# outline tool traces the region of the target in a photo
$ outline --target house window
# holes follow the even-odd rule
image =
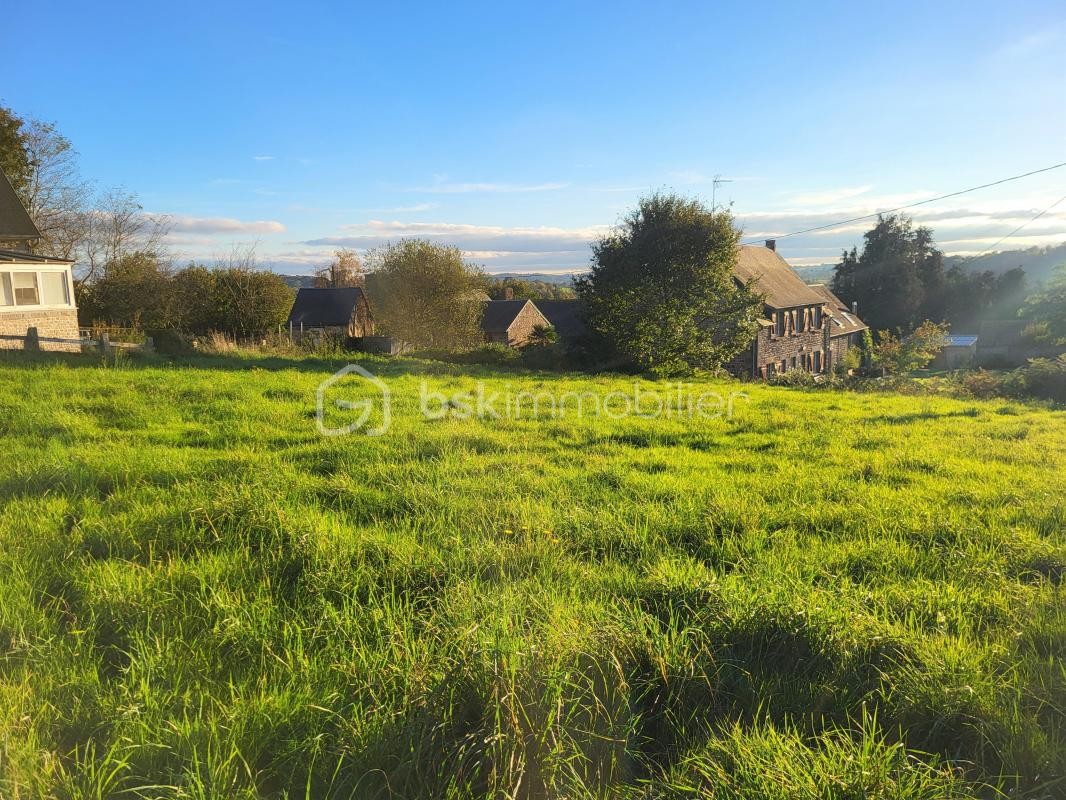
[[[814,328],[819,331],[822,327],[822,307],[815,307],[813,311]]]
[[[821,372],[821,352],[816,352],[813,354],[814,372],[819,373]]]
[[[10,276],[8,273],[0,273],[0,306],[10,306],[14,304],[14,300],[13,295]]]
[[[15,305],[39,305],[40,303],[37,279],[37,274],[33,272],[13,272],[12,277]]]
[[[784,315],[782,312],[778,312],[773,315],[775,326],[775,332],[777,336],[785,336],[785,324]]]
[[[791,367],[794,371],[797,367],[797,358],[798,357],[794,356],[791,359]]]
[[[66,272],[40,272],[42,303],[46,305],[68,305],[69,301],[67,279]]]

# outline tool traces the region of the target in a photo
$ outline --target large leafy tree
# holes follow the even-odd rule
[[[460,249],[420,239],[406,239],[368,254],[367,291],[378,329],[414,347],[435,349],[458,350],[474,347],[483,340],[480,324],[484,303],[482,272],[463,261]]]
[[[1028,298],[1021,310],[1021,315],[1032,320],[1046,331],[1046,338],[1059,345],[1066,345],[1066,264],[1059,266],[1046,286]]]
[[[751,286],[738,284],[733,275],[739,251],[739,234],[729,213],[709,209],[698,201],[673,194],[657,193],[642,199],[617,229],[594,244],[590,274],[576,282],[577,295],[584,301],[588,326],[619,360],[663,376],[685,374],[698,369],[717,369],[749,344],[755,333],[763,302]]]
[[[927,318],[940,319],[944,317],[945,277],[942,252],[934,246],[932,230],[921,226],[915,227],[911,219],[904,215],[879,216],[876,225],[864,235],[864,244],[861,254],[855,250],[845,251],[832,279],[832,291],[849,303],[858,301],[860,313],[872,328],[910,331]]]

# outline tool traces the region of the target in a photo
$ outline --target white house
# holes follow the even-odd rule
[[[79,335],[77,314],[72,279],[72,261],[41,256],[32,253],[32,247],[42,238],[7,178],[0,171],[0,348],[24,348],[27,334],[35,330],[41,350],[79,350],[80,346],[47,341],[54,338],[78,340]]]

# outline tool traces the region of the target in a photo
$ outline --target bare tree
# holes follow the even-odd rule
[[[85,216],[90,196],[90,185],[81,177],[77,162],[77,153],[67,138],[58,132],[53,124],[34,119],[24,120],[20,134],[30,167],[22,199],[42,235],[38,250],[43,254],[63,258],[73,258],[84,236],[86,220]]]
[[[133,253],[140,253],[162,261],[166,258],[164,239],[170,228],[169,216],[146,214],[134,194],[116,187],[101,194],[90,211],[84,213],[80,245],[77,254],[81,267],[81,281],[90,281],[108,266]]]
[[[363,264],[355,251],[347,248],[342,248],[335,251],[333,259],[327,266],[315,271],[314,286],[318,288],[360,287],[365,285],[365,276]]]

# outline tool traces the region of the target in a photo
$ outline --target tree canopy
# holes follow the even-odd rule
[[[832,291],[849,303],[858,302],[860,315],[873,329],[909,332],[924,320],[946,321],[957,328],[976,330],[981,320],[1013,318],[1026,297],[1026,276],[1024,270],[1016,268],[997,274],[989,270],[981,271],[968,261],[945,270],[943,253],[934,245],[932,229],[916,225],[905,215],[880,216],[874,227],[864,235],[864,245],[861,253],[854,249],[844,252],[832,279]]]
[[[483,275],[479,270],[463,261],[460,249],[420,239],[406,239],[368,254],[367,290],[378,330],[417,348],[459,350],[474,347],[483,340],[480,324],[484,304]]]
[[[642,199],[619,227],[594,245],[591,272],[576,282],[577,295],[584,301],[589,327],[619,359],[660,375],[682,375],[698,369],[717,369],[750,343],[755,333],[763,302],[751,286],[739,285],[734,278],[740,237],[729,212],[710,210],[698,201],[673,194],[657,193]]]

